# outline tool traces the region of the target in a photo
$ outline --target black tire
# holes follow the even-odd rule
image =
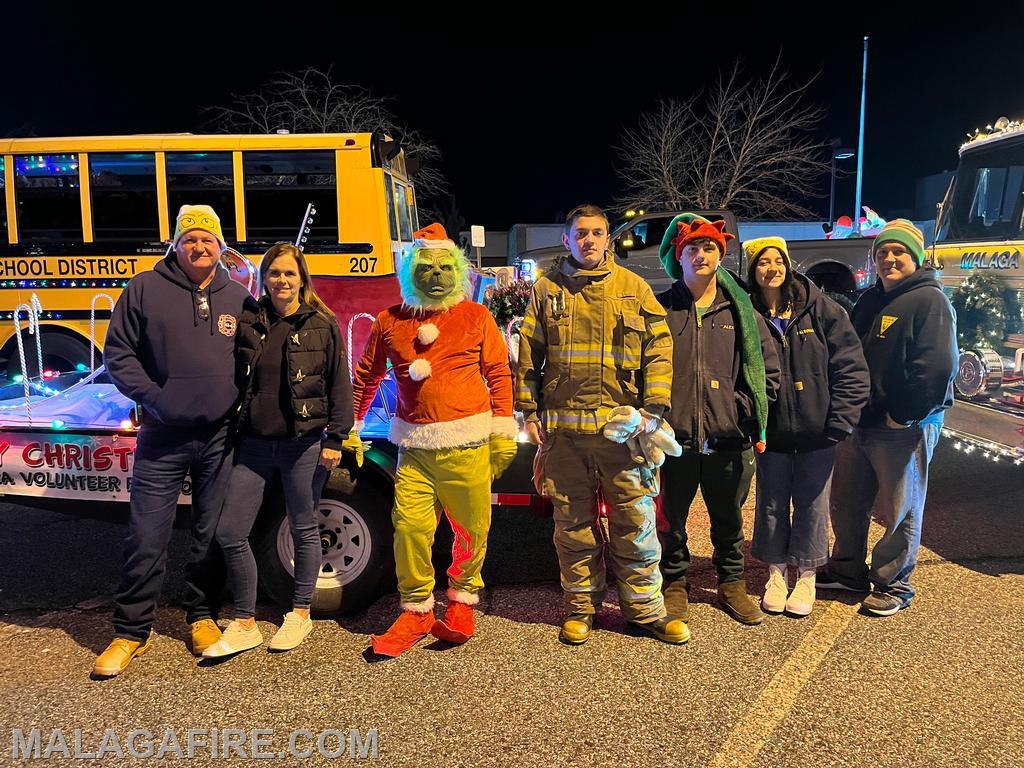
[[[392,492],[381,482],[374,482],[365,468],[350,495],[328,486],[323,493],[319,510],[320,529],[324,560],[314,593],[311,609],[317,615],[353,614],[370,606],[380,595],[394,587],[393,527],[391,521]],[[260,589],[268,599],[285,608],[291,605],[293,593],[293,569],[291,535],[279,489],[267,495],[251,539],[258,568]]]
[[[50,369],[64,373],[75,371],[78,363],[89,365],[89,344],[83,340],[63,333],[43,331],[41,339],[44,369]],[[24,331],[22,337],[24,344],[26,374],[33,379],[39,375],[35,338]],[[23,372],[16,343],[9,343],[4,351],[8,354],[6,369],[8,379]],[[102,363],[101,354],[96,352],[97,364]]]

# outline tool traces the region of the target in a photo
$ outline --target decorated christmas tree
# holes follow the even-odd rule
[[[998,351],[1005,337],[1007,322],[1007,305],[1000,278],[996,275],[976,272],[960,284],[953,292],[951,302],[956,311],[957,319],[958,342],[962,349],[976,349],[982,347],[988,347]]]
[[[497,289],[492,294],[489,303],[489,308],[499,327],[504,331],[508,323],[514,319],[524,317],[530,298],[532,283],[524,280],[519,280]]]

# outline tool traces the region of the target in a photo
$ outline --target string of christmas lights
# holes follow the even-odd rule
[[[1019,468],[1024,462],[1024,447],[1019,447],[1015,449],[967,436],[953,430],[943,428],[942,432],[943,436],[954,440],[953,445],[954,449],[968,455],[977,454],[979,458],[997,463],[1004,460]]]
[[[122,278],[113,279],[101,278],[99,279],[58,279],[0,280],[0,289],[9,289],[62,288],[123,288],[128,284],[128,279]]]

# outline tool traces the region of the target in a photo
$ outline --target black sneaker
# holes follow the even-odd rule
[[[870,592],[870,589],[866,586],[862,588],[851,586],[839,580],[827,570],[823,569],[817,573],[815,586],[820,589],[841,590],[862,593]]]
[[[892,615],[905,608],[909,607],[910,603],[891,593],[879,592],[873,592],[866,597],[862,603],[862,609],[873,615],[882,617]]]

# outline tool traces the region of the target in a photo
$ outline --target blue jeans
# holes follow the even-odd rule
[[[231,474],[221,519],[216,531],[216,538],[223,551],[234,598],[234,618],[252,618],[255,614],[258,568],[248,539],[263,501],[265,486],[277,473],[281,474],[285,505],[295,549],[293,607],[309,609],[321,563],[322,554],[316,510],[328,472],[319,464],[321,441],[318,437],[279,440],[244,437]]]
[[[226,422],[197,428],[181,428],[149,423],[140,430],[135,452],[130,501],[129,524],[119,590],[115,600],[113,623],[116,636],[141,641],[147,638],[153,623],[166,569],[167,553],[183,482],[188,474],[191,479],[191,539],[185,577],[186,595],[184,600],[187,622],[216,617],[223,584],[223,563],[214,543],[214,535],[221,512],[230,465],[228,430]]]
[[[908,581],[915,566],[920,542],[928,476],[928,467],[941,432],[941,423],[927,423],[905,429],[873,428],[857,428],[850,439],[838,446],[831,496],[831,518],[835,541],[828,567],[829,574],[848,586],[866,591],[869,581],[878,592],[889,593],[909,603],[916,592]],[[885,527],[885,532],[872,551],[870,570],[865,562],[869,528],[873,507],[877,518]]]
[[[779,453],[770,451],[757,455],[756,508],[751,550],[752,557],[767,563],[795,565],[800,568],[810,568],[826,564],[828,556],[829,498],[836,448],[831,446],[823,449],[798,453]]]

